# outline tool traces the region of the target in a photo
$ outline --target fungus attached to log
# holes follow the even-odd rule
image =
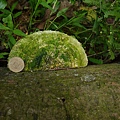
[[[73,37],[63,33],[56,31],[39,31],[27,36],[24,38],[20,40],[15,44],[10,53],[8,59],[8,66],[13,57],[17,57],[21,58],[24,62],[25,65],[24,70],[26,71],[45,70],[70,68],[74,68],[83,67],[87,66],[88,62],[87,56],[80,42],[79,42]]]

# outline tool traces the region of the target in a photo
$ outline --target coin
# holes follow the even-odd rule
[[[13,72],[17,72],[15,73],[20,72],[24,69],[25,64],[24,66],[24,61],[19,57],[15,57],[11,58],[8,62],[8,68]]]

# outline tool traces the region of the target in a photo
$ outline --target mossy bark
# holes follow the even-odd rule
[[[28,72],[14,73],[10,72],[7,68],[0,68],[0,120],[120,120],[120,64],[109,64],[107,65],[95,65],[89,66],[85,68],[73,69],[50,71],[43,72],[39,71],[35,72]]]

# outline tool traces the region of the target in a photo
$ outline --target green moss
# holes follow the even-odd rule
[[[12,49],[9,55],[8,61],[13,57],[20,57],[24,60],[25,64],[25,68],[24,69],[25,71],[38,70],[45,70],[67,68],[84,67],[86,66],[88,62],[87,57],[83,48],[81,44],[74,38],[63,33],[56,31],[41,31],[32,34],[18,41]]]

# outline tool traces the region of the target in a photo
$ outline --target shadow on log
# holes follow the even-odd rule
[[[10,72],[7,68],[0,68],[0,120],[120,120],[120,64],[109,64],[107,65],[98,65],[94,66],[94,65],[86,67],[87,68],[73,69],[62,70],[42,72],[41,71],[35,72],[28,72],[14,73]]]

